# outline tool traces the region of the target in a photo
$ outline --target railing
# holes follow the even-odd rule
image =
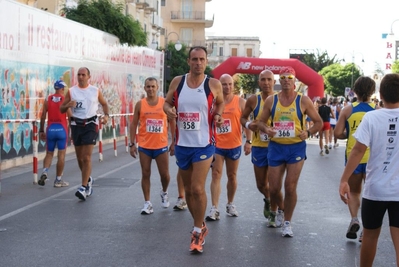
[[[205,20],[205,12],[203,11],[171,11],[171,19],[184,20]]]

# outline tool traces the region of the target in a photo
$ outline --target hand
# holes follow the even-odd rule
[[[136,145],[132,145],[134,146],[130,147],[130,155],[134,158],[136,158],[137,154],[137,149]]]
[[[170,156],[174,156],[175,154],[175,142],[173,141],[170,146],[169,149]]]
[[[265,132],[269,137],[270,138],[274,137],[277,133],[277,131],[272,127],[266,127],[266,131]]]
[[[177,117],[177,113],[175,107],[174,107],[170,108],[170,109],[166,111],[166,114],[169,120],[175,120]]]
[[[307,130],[302,130],[299,136],[301,140],[305,140],[309,137],[311,136],[308,136],[308,134]]]
[[[258,123],[258,121],[257,120],[253,120],[248,126],[248,130],[249,129],[254,132],[259,130]]]
[[[72,101],[68,102],[67,106],[69,109],[69,107],[73,108],[76,107],[77,101],[75,100],[70,100]]]
[[[244,152],[245,156],[249,155],[251,153],[251,149],[252,145],[246,142],[245,141],[244,148]]]
[[[40,139],[40,140],[45,141],[46,141],[46,136],[45,132],[41,132],[39,133]]]
[[[105,115],[101,117],[101,123],[105,125],[106,124],[108,123],[109,115]]]
[[[214,121],[216,125],[216,127],[220,127],[224,122],[224,120],[222,116],[218,114],[214,115]]]
[[[347,205],[350,198],[350,188],[348,183],[346,182],[342,182],[340,183],[339,192],[340,196],[342,201]]]

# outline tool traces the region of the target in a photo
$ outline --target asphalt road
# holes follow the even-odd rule
[[[344,266],[359,266],[359,253],[361,244],[356,240],[348,240],[345,236],[350,219],[348,208],[341,201],[338,194],[338,185],[344,162],[344,142],[340,141],[340,146],[324,157],[319,156],[318,139],[308,140],[307,157],[298,187],[298,201],[292,222],[294,238],[282,238],[280,229],[266,228],[267,222],[263,216],[263,202],[261,194],[257,191],[250,156],[242,156],[238,173],[238,189],[234,200],[240,217],[230,218],[223,212],[226,201],[226,175],[222,180],[222,193],[220,201],[221,221],[208,222],[209,231],[203,254],[193,255],[188,252],[192,220],[188,211],[172,211],[177,195],[176,173],[178,168],[171,157],[171,180],[169,191],[171,205],[168,209],[161,208],[159,192],[161,187],[155,161],[152,167],[152,185],[151,192],[154,214],[147,216],[140,214],[143,202],[140,180],[141,174],[138,160],[132,158],[121,145],[116,158],[111,145],[104,146],[104,161],[99,163],[97,151],[93,155],[94,194],[83,203],[73,195],[80,184],[80,174],[74,154],[68,154],[63,178],[70,183],[69,187],[59,189],[52,186],[53,178],[44,187],[33,184],[32,168],[30,164],[2,171],[0,203],[0,266],[12,267],[37,266],[164,266],[247,266],[315,266],[319,267]],[[394,249],[389,233],[388,222],[385,218],[374,266],[396,266]],[[208,211],[210,207],[209,183],[211,179],[209,173],[207,182]],[[49,171],[49,177],[55,177],[55,164]]]

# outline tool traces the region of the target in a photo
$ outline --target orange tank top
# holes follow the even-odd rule
[[[242,130],[240,122],[241,113],[242,113],[239,102],[240,97],[235,95],[230,103],[226,104],[222,115],[224,122],[220,127],[216,127],[216,148],[229,149],[235,148],[242,145]]]
[[[150,106],[145,98],[141,100],[141,104],[139,120],[138,145],[143,148],[148,149],[160,149],[168,146],[168,140],[167,115],[163,112],[163,106],[165,101],[163,97],[158,97],[158,103],[154,106]]]

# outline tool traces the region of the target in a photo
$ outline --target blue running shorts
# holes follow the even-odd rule
[[[190,165],[193,163],[211,158],[214,155],[215,151],[215,146],[211,145],[209,145],[205,147],[185,147],[176,145],[175,147],[175,151],[176,163],[180,169],[185,170],[189,169]]]
[[[56,146],[58,150],[62,150],[66,149],[67,141],[67,134],[63,126],[60,124],[54,123],[56,124],[52,124],[47,128],[46,139],[47,145],[46,143],[47,149],[47,151],[54,152]]]
[[[293,164],[298,162],[302,160],[306,160],[306,142],[304,141],[298,143],[292,144],[279,144],[270,140],[269,147],[268,156],[269,162],[269,166],[275,167],[284,164],[284,163],[289,164]]]
[[[163,153],[168,152],[168,147],[161,148],[159,149],[149,149],[143,148],[139,146],[138,149],[139,152],[142,152],[153,159],[154,159],[158,156]]]
[[[255,166],[260,167],[264,167],[269,165],[268,160],[268,147],[256,147],[252,146],[251,151],[251,161]]]
[[[226,158],[226,157],[232,160],[236,160],[240,158],[241,154],[242,148],[243,147],[239,146],[238,147],[230,149],[215,148],[215,153],[220,155]]]

